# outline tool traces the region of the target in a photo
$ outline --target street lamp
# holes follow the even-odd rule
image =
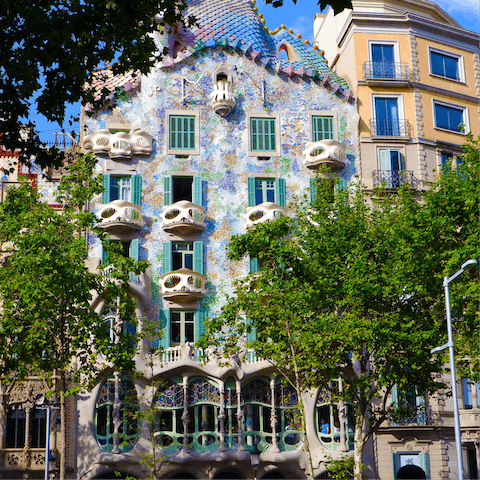
[[[445,276],[443,282],[445,294],[447,324],[448,342],[442,346],[430,350],[432,354],[442,351],[449,347],[450,364],[452,387],[454,414],[454,429],[457,458],[458,480],[464,480],[463,471],[462,450],[461,441],[461,436],[459,416],[456,377],[454,350],[454,345],[452,327],[450,301],[449,288],[449,284],[455,280],[465,271],[473,268],[478,264],[477,260],[471,259],[464,263],[459,271],[457,271],[452,277]]]
[[[258,448],[257,442],[254,442],[254,444],[252,450],[250,450],[250,457],[251,463],[254,469],[254,480],[257,480],[257,468],[260,463],[260,451]]]

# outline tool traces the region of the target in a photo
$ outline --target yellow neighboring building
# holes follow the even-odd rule
[[[480,62],[479,51],[479,35],[463,28],[436,4],[425,0],[367,0],[359,1],[353,0],[353,10],[345,10],[334,17],[332,8],[326,13],[317,13],[314,26],[315,43],[322,50],[333,71],[347,80],[356,98],[360,117],[358,129],[359,139],[358,165],[362,183],[368,189],[384,183],[392,189],[407,181],[418,192],[425,190],[442,163],[460,153],[460,146],[465,140],[465,132],[471,131],[476,137],[479,133]]]

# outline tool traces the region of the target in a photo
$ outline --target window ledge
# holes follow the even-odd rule
[[[465,81],[462,79],[458,79],[458,80],[453,78],[444,76],[437,74],[430,73],[430,76],[437,78],[446,80],[457,83],[458,84],[467,85]]]
[[[451,130],[435,126],[434,125],[434,129],[437,130],[445,132],[459,135],[466,136],[466,133],[459,131]]]

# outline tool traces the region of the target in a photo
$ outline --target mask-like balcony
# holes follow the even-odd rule
[[[115,200],[106,204],[102,205],[97,215],[101,221],[98,226],[107,229],[111,233],[121,234],[122,233],[131,233],[140,229],[143,225],[142,214],[142,207],[138,205],[135,205],[123,200]]]
[[[207,292],[206,287],[206,276],[186,268],[183,268],[164,274],[160,279],[162,299],[169,300],[178,303],[193,303],[203,299]]]
[[[183,200],[163,207],[163,212],[161,215],[163,221],[162,226],[163,230],[169,233],[183,235],[195,234],[204,230],[205,226],[205,208],[188,201]]]
[[[86,153],[102,154],[104,155],[108,154],[111,159],[129,159],[134,155],[150,155],[152,151],[152,145],[153,137],[143,130],[139,130],[128,132],[119,132],[111,133],[108,129],[104,129],[92,134],[86,136],[83,142],[83,147]]]
[[[288,211],[287,208],[278,205],[272,202],[266,202],[258,205],[247,208],[247,212],[244,216],[245,222],[246,227],[249,228],[255,225],[260,223],[264,223],[275,220],[282,216],[287,215]]]
[[[213,91],[210,95],[211,105],[216,114],[225,117],[232,111],[236,104],[234,97],[233,90],[233,86],[231,82],[225,79],[222,79],[213,84]]]
[[[332,169],[340,169],[345,167],[347,159],[346,148],[344,144],[331,139],[327,139],[318,141],[306,143],[304,152],[305,158],[304,163],[308,168],[315,169],[322,165],[326,165]]]

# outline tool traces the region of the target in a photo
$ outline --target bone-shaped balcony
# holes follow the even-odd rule
[[[183,268],[181,269],[166,273],[160,278],[161,289],[161,293],[164,300],[169,300],[180,303],[192,303],[204,298],[207,292],[206,287],[206,276],[189,269]]]
[[[188,201],[182,200],[171,205],[163,206],[163,212],[161,215],[163,222],[162,226],[163,230],[170,233],[183,235],[194,234],[204,230],[205,226],[205,208]]]
[[[315,169],[324,164],[333,169],[340,169],[345,167],[347,159],[346,148],[344,144],[331,139],[327,139],[314,142],[310,142],[306,144],[303,153],[305,156],[304,164],[309,168]]]
[[[152,145],[153,137],[141,129],[129,132],[117,132],[113,133],[105,129],[86,136],[83,142],[83,147],[86,153],[89,153],[109,155],[111,159],[129,159],[135,155],[150,155],[152,151]]]
[[[246,227],[249,228],[255,225],[260,223],[264,223],[275,220],[284,215],[287,215],[288,210],[284,207],[282,207],[272,202],[265,202],[258,205],[247,208],[247,212],[244,216]]]
[[[115,200],[106,204],[102,205],[97,215],[101,221],[98,226],[108,229],[109,233],[129,233],[140,229],[143,225],[142,214],[142,207],[138,205],[135,205],[123,200]]]

